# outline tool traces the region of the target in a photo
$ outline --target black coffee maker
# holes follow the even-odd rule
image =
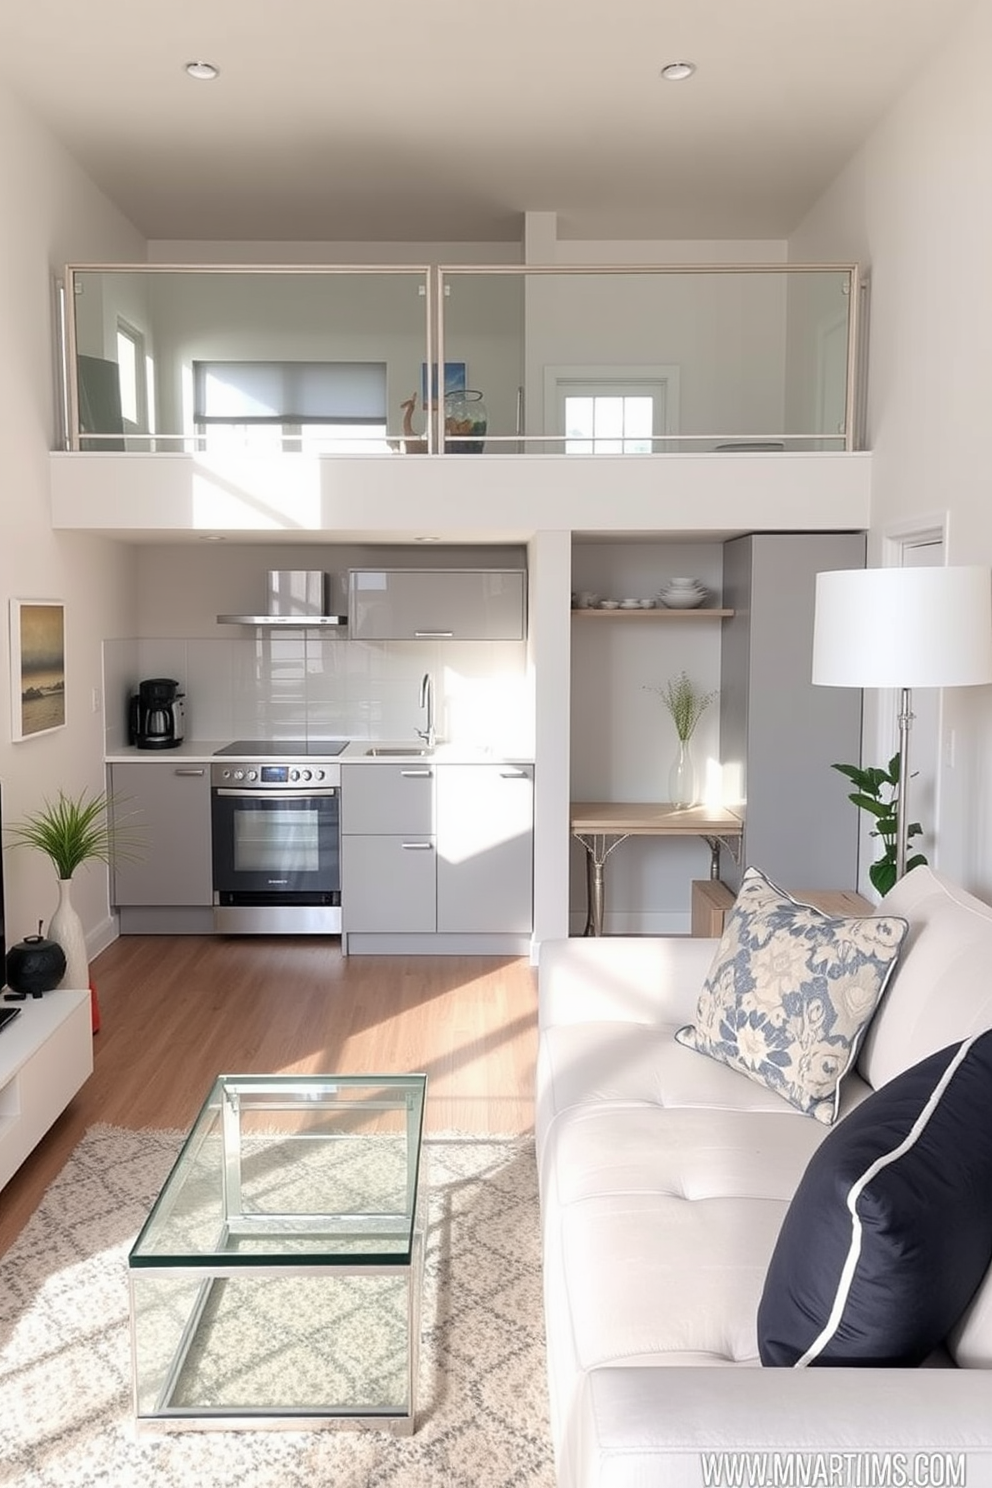
[[[153,678],[139,682],[137,694],[131,697],[129,704],[128,727],[129,743],[140,749],[164,749],[176,747],[184,741],[184,695],[177,680],[165,678]]]

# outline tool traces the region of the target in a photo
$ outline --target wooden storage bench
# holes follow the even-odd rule
[[[734,903],[735,893],[719,879],[692,880],[691,889],[691,936],[719,938],[723,931],[726,914]],[[795,890],[788,888],[788,892],[798,899],[809,903],[829,914],[839,916],[852,916],[870,914],[875,906],[854,890]]]

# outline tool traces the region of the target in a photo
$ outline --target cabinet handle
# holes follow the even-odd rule
[[[405,769],[401,770],[401,777],[406,778],[432,778],[432,771],[430,768],[421,768],[417,769]]]
[[[205,773],[205,767],[177,767],[174,771],[175,776],[195,776],[202,777]]]
[[[420,639],[453,638],[455,632],[448,630],[415,630],[414,637]]]
[[[432,850],[433,844],[429,842],[403,842],[401,845],[403,850]]]
[[[522,769],[500,770],[500,778],[507,779],[529,779],[528,772]]]

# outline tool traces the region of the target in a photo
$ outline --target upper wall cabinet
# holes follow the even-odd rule
[[[394,639],[519,640],[525,636],[525,572],[518,570],[480,570],[365,569],[349,571],[349,616],[351,637],[378,641]]]

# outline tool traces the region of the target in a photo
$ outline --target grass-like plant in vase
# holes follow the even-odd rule
[[[683,809],[693,805],[696,799],[695,771],[689,746],[692,735],[704,711],[718,695],[717,690],[701,692],[683,670],[675,677],[668,680],[664,687],[658,686],[646,688],[660,696],[673,721],[679,743],[678,752],[669,773],[669,802],[677,808]]]
[[[876,890],[883,896],[894,886],[897,878],[897,845],[901,768],[901,754],[897,751],[885,769],[873,766],[866,767],[837,763],[831,766],[850,780],[857,788],[847,796],[851,802],[874,817],[874,826],[869,835],[880,840],[884,851],[869,867],[869,877]],[[906,871],[928,862],[924,854],[918,852],[907,856]],[[910,822],[907,829],[907,842],[923,833],[920,822]]]
[[[61,986],[84,990],[89,984],[88,958],[82,924],[71,900],[71,881],[77,869],[88,861],[98,860],[109,864],[114,856],[134,859],[141,838],[132,822],[114,815],[114,801],[105,793],[93,794],[85,790],[74,798],[60,790],[55,801],[46,799],[43,806],[6,828],[12,846],[30,846],[46,854],[52,863],[59,884],[59,901],[48,927],[48,937],[62,946],[67,964]]]

